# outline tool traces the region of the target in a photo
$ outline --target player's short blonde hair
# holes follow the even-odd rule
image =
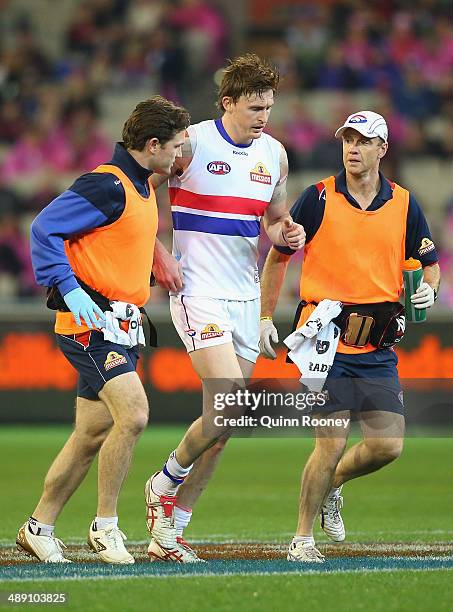
[[[235,104],[242,95],[260,94],[271,89],[275,93],[278,88],[280,77],[278,70],[267,62],[259,57],[255,54],[249,53],[229,61],[229,65],[225,68],[218,92],[217,106],[222,112],[224,109],[222,101],[223,97],[230,97]]]

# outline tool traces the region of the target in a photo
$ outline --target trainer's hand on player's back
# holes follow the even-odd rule
[[[272,345],[273,342],[275,344],[279,342],[279,339],[277,330],[273,323],[272,319],[262,319],[260,322],[260,337],[259,344],[260,352],[265,358],[270,359],[276,359],[277,355]]]
[[[287,217],[282,224],[282,235],[285,242],[291,249],[295,250],[299,250],[303,248],[305,244],[306,235],[303,226],[299,224],[294,222],[291,217]]]
[[[183,283],[183,274],[181,265],[171,253],[161,251],[158,258],[155,257],[152,270],[153,274],[158,285],[167,290],[173,292],[177,292],[182,289]]]
[[[75,321],[77,325],[83,325],[84,323],[90,328],[101,328],[105,326],[105,314],[101,309],[82,288],[78,287],[70,291],[66,294],[63,297],[66,304],[74,316]]]

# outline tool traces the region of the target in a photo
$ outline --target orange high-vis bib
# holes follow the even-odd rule
[[[359,304],[398,301],[403,286],[402,267],[405,257],[406,226],[409,201],[409,192],[398,185],[394,184],[393,197],[377,210],[370,211],[358,209],[350,204],[342,193],[335,191],[335,177],[331,176],[323,180],[326,196],[324,216],[320,228],[305,249],[300,285],[300,298],[307,302],[319,302],[323,299],[339,300],[346,304]],[[361,353],[374,351],[375,347],[369,344],[362,348],[347,347],[340,341],[337,351],[343,353]],[[305,322],[313,310],[312,304],[302,310],[298,328]]]
[[[154,190],[150,180],[149,185],[150,194],[147,198],[140,195],[129,178],[118,167],[111,165],[101,165],[92,172],[113,174],[120,180],[125,192],[125,208],[119,219],[109,225],[97,228],[84,234],[65,241],[65,251],[74,274],[89,286],[109,299],[132,303],[140,307],[146,303],[150,294],[150,281],[158,222],[158,213]],[[57,312],[55,332],[62,334],[81,333],[90,329],[85,325],[77,326],[71,312]]]

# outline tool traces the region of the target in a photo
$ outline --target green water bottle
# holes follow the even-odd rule
[[[422,309],[417,309],[411,302],[410,298],[416,291],[419,286],[423,281],[423,271],[421,262],[413,258],[410,258],[403,263],[403,276],[405,292],[405,313],[407,321],[416,322],[422,322],[426,320],[426,308]]]

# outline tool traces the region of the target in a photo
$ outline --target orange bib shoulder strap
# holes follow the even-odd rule
[[[117,166],[112,165],[108,164],[102,164],[95,168],[92,172],[97,173],[108,173],[112,174],[116,176],[121,180],[123,184],[126,184],[133,189],[136,190],[130,178]],[[154,193],[154,188],[151,181],[151,176],[148,179],[148,184],[150,188],[150,194]]]
[[[132,184],[132,182],[126,174],[117,166],[107,164],[103,164],[95,168],[92,172],[97,173],[108,173],[112,174],[116,176],[121,180],[128,183]]]

